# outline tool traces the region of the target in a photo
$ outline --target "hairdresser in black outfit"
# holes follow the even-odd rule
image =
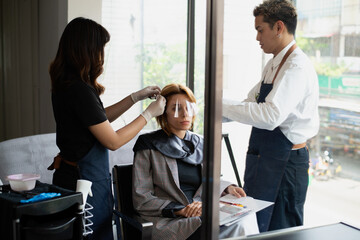
[[[72,190],[76,190],[76,183],[78,179],[85,179],[91,181],[93,197],[88,197],[88,202],[95,208],[91,211],[94,215],[92,228],[94,232],[88,239],[113,239],[112,228],[112,220],[113,198],[111,190],[111,180],[109,170],[109,160],[108,149],[116,150],[133,138],[147,123],[150,119],[163,113],[166,100],[159,94],[161,90],[158,86],[150,86],[131,94],[115,104],[105,108],[99,96],[104,93],[105,88],[97,82],[98,77],[102,74],[104,61],[104,46],[110,40],[110,36],[106,29],[92,20],[83,18],[75,18],[67,25],[61,37],[56,57],[52,62],[49,70],[51,78],[53,111],[56,123],[56,141],[60,151],[48,169],[55,170],[53,177],[53,184]],[[135,103],[149,97],[156,97],[156,101],[152,102],[145,111],[130,123],[122,128],[114,131],[110,123],[119,117]]]

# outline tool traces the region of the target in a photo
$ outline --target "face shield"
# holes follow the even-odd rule
[[[196,103],[187,101],[187,100],[180,102],[179,99],[177,99],[175,104],[174,111],[174,118],[178,118],[180,116],[187,116],[191,117],[196,116],[196,115],[198,112],[198,108]]]

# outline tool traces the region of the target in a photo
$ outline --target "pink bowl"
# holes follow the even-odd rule
[[[15,191],[27,191],[31,190],[35,188],[36,180],[41,178],[39,174],[14,174],[12,175],[7,176],[7,180],[9,181],[11,189]]]

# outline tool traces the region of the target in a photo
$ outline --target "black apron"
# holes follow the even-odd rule
[[[281,187],[288,161],[291,154],[293,145],[286,137],[278,127],[271,131],[253,127],[251,133],[246,160],[246,165],[244,179],[244,189],[247,194],[257,199],[274,202],[279,201],[287,201],[288,195],[284,200],[278,199],[279,190]],[[273,205],[257,213],[258,224],[260,232],[263,232],[268,230],[272,218],[281,220],[287,222],[287,216],[283,216],[280,212],[280,216],[273,216],[274,205]],[[272,83],[268,84],[262,82],[259,95],[257,99],[257,103],[263,103],[273,87],[273,83],[283,63],[295,47],[295,45],[288,50],[280,65]],[[276,206],[282,206],[282,203],[277,203]]]
[[[94,215],[91,219],[93,223],[91,227],[93,231],[93,234],[89,235],[87,239],[113,240],[112,220],[113,202],[113,198],[111,184],[111,176],[109,170],[109,156],[108,149],[102,146],[97,140],[91,150],[78,162],[81,179],[85,179],[92,182],[91,190],[92,190],[93,197],[88,196],[87,202],[93,206],[93,209],[89,211]]]
[[[244,189],[247,194],[248,195],[257,199],[275,202],[279,191],[280,185],[293,144],[287,139],[278,127],[271,131],[253,127],[251,133],[246,160],[246,165],[244,179]],[[273,211],[273,206],[271,206],[257,213],[258,224],[260,232],[267,231]],[[265,98],[272,89],[272,84],[268,84],[262,83],[257,103],[264,102]]]
[[[109,170],[109,155],[108,150],[97,141],[95,141],[94,145],[84,157],[77,162],[78,166],[76,167],[70,165],[62,161],[59,169],[56,170],[53,177],[53,184],[65,188],[70,189],[75,191],[76,187],[76,183],[78,179],[83,179],[91,181],[92,183],[91,189],[93,194],[93,197],[88,196],[86,201],[94,207],[90,212],[94,215],[90,219],[93,223],[91,227],[93,234],[88,235],[86,239],[89,240],[96,239],[107,240],[113,240],[112,220],[113,200],[111,184],[111,176]]]

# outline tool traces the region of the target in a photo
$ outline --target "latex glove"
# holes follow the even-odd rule
[[[158,94],[156,101],[153,101],[145,110],[141,115],[145,118],[146,122],[149,122],[153,116],[154,117],[161,115],[162,114],[163,114],[165,108],[166,102],[166,100],[163,96],[159,95]]]
[[[62,195],[59,193],[42,193],[40,194],[35,196],[29,199],[24,200],[20,200],[21,203],[27,203],[36,202],[52,198],[57,197]]]
[[[130,96],[134,103],[135,103],[141,100],[148,98],[154,98],[158,95],[160,94],[161,90],[158,86],[148,86],[143,89],[133,93]]]

